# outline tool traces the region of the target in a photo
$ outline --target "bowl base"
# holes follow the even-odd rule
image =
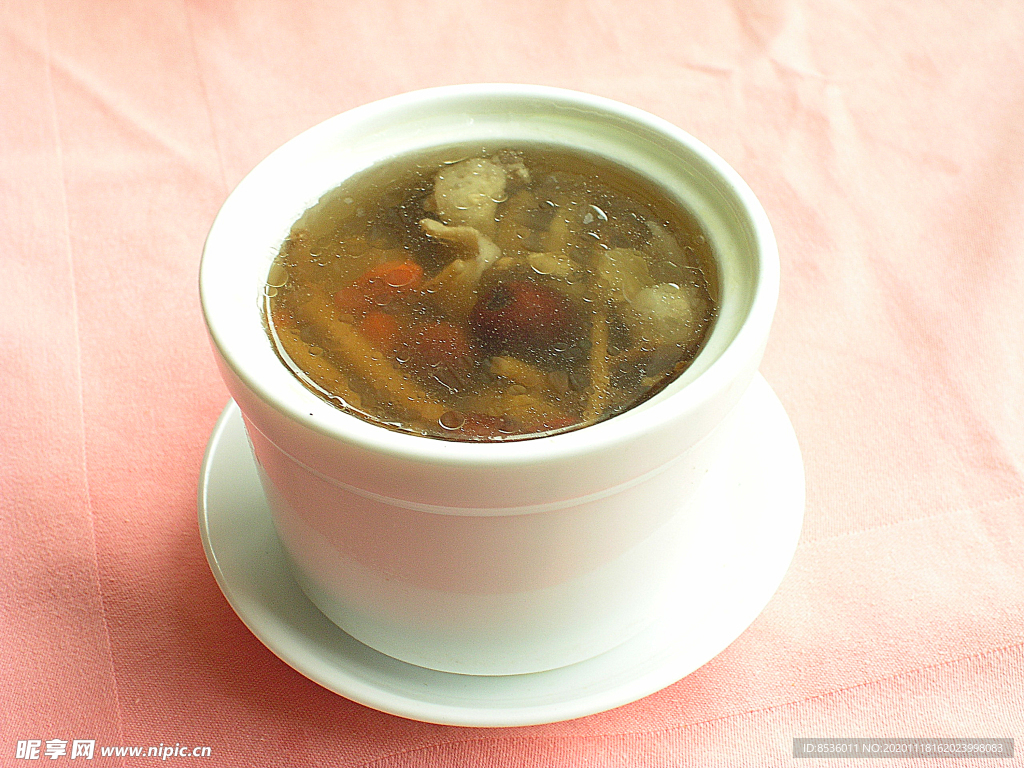
[[[705,516],[696,535],[707,542],[735,541],[733,548],[704,546],[699,557],[690,556],[665,611],[651,626],[618,647],[589,660],[546,672],[499,676],[464,675],[425,669],[394,659],[363,645],[334,625],[310,602],[293,578],[274,528],[240,414],[233,402],[226,407],[210,439],[200,478],[198,521],[210,566],[228,602],[251,631],[275,654],[306,677],[351,700],[388,713],[438,724],[487,727],[528,725],[561,721],[600,712],[640,699],[678,681],[720,653],[753,622],[779,586],[796,550],[804,511],[804,473],[796,438],[786,413],[769,385],[758,374],[737,408],[738,425],[734,443],[698,489],[698,502],[714,512]]]

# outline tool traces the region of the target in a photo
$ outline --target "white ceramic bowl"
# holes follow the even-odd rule
[[[558,89],[517,85],[468,85],[417,91],[353,109],[306,131],[267,157],[232,192],[215,220],[204,250],[200,280],[202,307],[224,379],[242,412],[280,537],[302,588],[324,613],[355,638],[402,661],[449,672],[490,675],[526,673],[556,668],[598,655],[632,637],[655,618],[679,565],[681,546],[700,511],[687,502],[728,439],[728,431],[717,428],[747,388],[762,356],[778,294],[778,255],[767,216],[749,188],[725,162],[693,137],[657,117],[610,100]],[[719,261],[720,314],[707,344],[686,373],[659,394],[624,414],[581,430],[535,439],[494,444],[448,442],[389,431],[343,412],[312,394],[280,363],[265,332],[261,316],[261,295],[271,263],[294,221],[326,192],[357,172],[395,155],[461,143],[498,146],[537,142],[579,148],[627,166],[657,183],[700,217]]]

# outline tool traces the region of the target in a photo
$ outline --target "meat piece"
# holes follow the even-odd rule
[[[472,158],[443,168],[436,174],[433,195],[437,212],[447,225],[473,227],[486,234],[493,234],[496,227],[495,213],[498,202],[504,199],[507,175],[503,167],[485,158]]]
[[[509,183],[514,186],[521,186],[529,183],[531,179],[530,173],[520,153],[508,150],[503,150],[498,152],[494,159],[502,168],[505,172]]]

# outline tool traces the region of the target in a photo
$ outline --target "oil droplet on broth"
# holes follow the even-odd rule
[[[515,420],[505,416],[501,416],[498,425],[498,432],[505,434],[511,434],[516,432],[519,430],[519,426]]]
[[[552,274],[559,266],[557,258],[553,254],[547,253],[532,253],[528,258],[531,268],[539,274],[544,275]]]
[[[266,285],[271,288],[279,288],[285,285],[288,280],[288,272],[283,266],[278,263],[273,263],[271,266],[267,276]]]
[[[385,278],[385,283],[389,286],[395,288],[403,287],[412,283],[415,278],[415,273],[411,268],[405,267],[400,267],[389,270]]]
[[[593,204],[589,204],[587,213],[583,217],[582,222],[585,226],[591,224],[595,221],[604,222],[608,222],[608,216],[601,208]]]
[[[445,411],[438,420],[439,425],[446,430],[456,430],[463,426],[465,419],[463,415],[455,411]]]

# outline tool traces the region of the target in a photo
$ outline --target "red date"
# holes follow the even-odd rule
[[[515,352],[547,350],[555,343],[566,338],[574,324],[575,318],[572,306],[567,298],[557,291],[523,280],[519,280],[494,286],[478,300],[471,313],[469,323],[472,333],[486,351],[493,353],[503,351]]]

